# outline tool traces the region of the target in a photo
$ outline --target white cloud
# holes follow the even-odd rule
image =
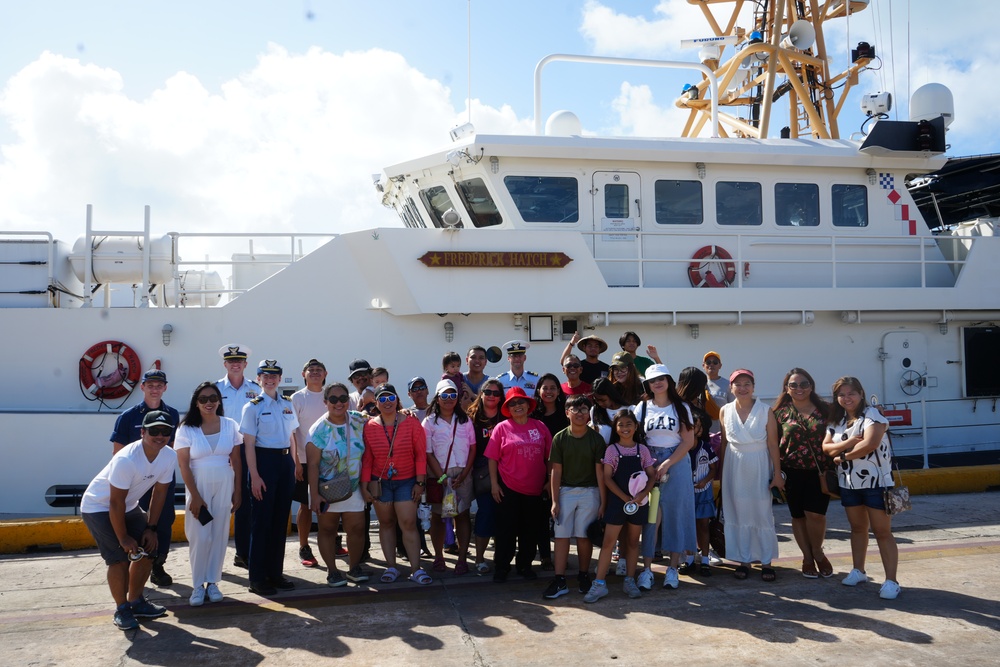
[[[625,81],[621,86],[620,93],[612,103],[613,110],[618,114],[619,124],[612,132],[621,135],[650,137],[665,136],[679,136],[688,113],[671,105],[663,107],[655,103],[651,87],[644,85],[633,85]]]
[[[46,52],[10,79],[0,98],[0,115],[6,119],[14,139],[0,148],[0,229],[45,229],[70,242],[82,233],[86,203],[94,203],[96,227],[134,229],[141,227],[143,204],[151,204],[155,231],[259,231],[338,232],[400,223],[379,204],[370,176],[383,167],[447,145],[447,130],[467,119],[467,112],[454,109],[446,87],[409,66],[401,55],[380,49],[335,54],[315,48],[298,55],[272,44],[252,69],[210,91],[194,76],[179,71],[145,99],[129,99],[119,73]],[[490,108],[473,99],[473,121],[481,131],[506,132],[530,130],[530,121],[518,119],[510,107]]]

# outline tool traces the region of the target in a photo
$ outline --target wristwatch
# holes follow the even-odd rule
[[[156,533],[157,529],[157,525],[155,524],[148,524],[145,529],[146,530],[150,530]]]
[[[423,481],[415,481],[415,485],[423,487],[424,485],[425,487],[425,482]]]

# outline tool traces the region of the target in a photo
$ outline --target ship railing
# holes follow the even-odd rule
[[[241,284],[235,276],[240,267],[255,267],[263,270],[266,275],[259,276],[261,280],[294,263],[339,235],[332,233],[274,232],[264,233],[168,232],[171,247],[175,296],[170,304],[164,299],[163,304],[169,307],[181,307],[187,297],[200,297],[204,306],[204,299],[211,296],[224,294],[234,298],[244,293],[261,281],[257,280],[252,284]],[[233,247],[227,247],[231,259],[215,259],[208,257],[198,260],[182,259],[187,253],[182,248],[182,239],[199,239],[201,244],[217,248],[220,243],[228,245],[234,238],[246,241],[246,253],[237,253]],[[228,287],[219,289],[207,287],[192,289],[181,284],[181,278],[187,268],[230,268]],[[313,244],[307,250],[306,241],[323,241]],[[264,240],[263,247],[255,246],[255,241]],[[279,252],[283,248],[287,248],[287,254]]]
[[[941,238],[924,236],[856,235],[821,235],[805,237],[801,235],[754,233],[720,234],[688,233],[670,230],[615,231],[581,231],[606,278],[616,275],[631,282],[616,284],[609,280],[610,286],[681,287],[688,266],[699,263],[693,256],[699,247],[710,246],[724,250],[732,259],[706,259],[702,262],[734,268],[735,275],[730,287],[789,287],[787,267],[797,265],[809,265],[809,281],[796,280],[796,286],[835,288],[861,286],[923,287],[954,287],[972,247],[987,237],[947,238],[947,244],[964,243],[966,252],[950,258],[942,251]]]

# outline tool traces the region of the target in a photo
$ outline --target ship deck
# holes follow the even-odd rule
[[[847,522],[837,500],[830,504],[827,551],[837,571],[832,579],[806,580],[800,574],[786,506],[774,507],[780,545],[777,583],[764,584],[756,571],[745,583],[732,578],[732,564],[714,569],[712,578],[682,578],[679,591],[655,589],[639,600],[628,600],[621,592],[621,579],[609,576],[611,596],[587,606],[576,591],[554,601],[542,599],[545,577],[531,583],[513,575],[506,585],[495,585],[489,577],[442,575],[428,588],[405,582],[326,589],[324,568],[305,569],[298,564],[295,538],[289,538],[285,571],[297,584],[296,590],[267,600],[247,592],[245,572],[227,565],[222,586],[226,601],[191,609],[187,545],[175,544],[168,565],[176,584],[170,589],[147,588],[147,596],[169,608],[168,615],[124,634],[111,624],[112,603],[105,581],[105,568],[95,550],[0,557],[0,665],[183,664],[244,665],[327,664],[345,657],[357,665],[529,665],[586,659],[591,664],[642,665],[668,660],[682,664],[842,664],[845,655],[865,655],[866,661],[884,665],[992,662],[1000,633],[1000,494],[988,492],[914,497],[914,509],[894,519],[903,592],[895,602],[878,599],[878,582],[850,588],[839,583],[851,566]],[[872,541],[866,568],[875,581],[882,582],[881,564]],[[381,573],[381,556],[368,566]],[[377,532],[373,531],[373,553],[378,554]]]

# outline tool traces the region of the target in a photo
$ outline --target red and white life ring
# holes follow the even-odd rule
[[[96,344],[89,348],[80,360],[79,376],[81,385],[85,393],[101,399],[111,400],[127,396],[139,381],[141,374],[140,360],[136,352],[120,341],[108,340]]]
[[[729,252],[720,246],[711,245],[703,247],[696,251],[689,266],[689,277],[693,287],[729,287],[736,281],[736,266]],[[723,275],[721,279],[717,278],[708,267],[713,262],[721,265]]]

